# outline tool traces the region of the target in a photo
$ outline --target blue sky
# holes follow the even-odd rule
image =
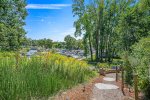
[[[28,4],[26,8],[27,8],[28,14],[27,19],[26,17],[26,21],[25,30],[27,31],[27,35],[25,35],[29,38],[36,39],[49,38],[55,41],[63,41],[64,37],[69,34],[70,34],[73,36],[75,30],[73,27],[73,23],[75,20],[72,13],[72,9],[71,4],[72,6],[72,0],[27,0],[27,4]]]

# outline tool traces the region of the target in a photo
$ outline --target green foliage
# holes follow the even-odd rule
[[[116,65],[114,66],[118,65],[122,65],[123,64],[123,60],[121,59],[113,59],[112,64],[112,65]]]
[[[113,61],[113,59],[114,55],[119,54],[123,56],[123,64],[125,71],[125,80],[128,85],[133,85],[133,73],[137,73],[139,76],[139,84],[140,89],[144,90],[146,89],[148,90],[146,86],[149,84],[148,82],[150,74],[150,40],[149,36],[150,34],[150,1],[148,0],[91,0],[88,3],[83,0],[75,0],[73,6],[73,11],[74,15],[78,17],[77,21],[75,21],[74,25],[76,29],[75,35],[79,37],[82,33],[83,34],[83,38],[85,50],[88,54],[89,50],[92,55],[93,51],[91,48],[94,48],[96,57],[96,60],[102,62],[111,62],[115,65],[122,64],[122,61]],[[105,67],[108,65],[102,64],[98,64],[98,66]],[[94,56],[91,56],[91,60],[92,58]],[[141,39],[144,38],[146,39]]]
[[[3,24],[0,23],[0,50],[4,50],[3,49],[8,47],[7,36],[7,27]]]
[[[47,48],[45,49],[52,48],[53,44],[53,41],[50,39],[41,39],[37,40],[31,40],[31,45],[33,46],[37,46]]]
[[[132,67],[133,65],[134,70],[138,75],[139,76],[139,80],[138,84],[139,82],[139,87],[140,89],[144,89],[146,88],[148,84],[148,80],[150,79],[150,70],[149,72],[150,68],[150,37],[146,37],[148,38],[144,38],[139,41],[139,43],[136,43],[136,44],[132,46],[132,59],[135,59],[133,60],[135,61],[131,60]]]
[[[96,60],[99,61],[103,62],[104,61],[109,62],[107,61],[111,62],[113,57],[114,57],[114,54],[118,54],[116,53],[126,51],[131,51],[130,47],[135,43],[139,41],[142,37],[147,37],[150,33],[149,22],[150,24],[150,19],[149,14],[150,16],[149,9],[150,11],[149,5],[149,1],[147,0],[138,0],[140,1],[132,0],[91,0],[88,3],[83,0],[74,0],[73,5],[73,11],[74,15],[78,18],[74,23],[75,29],[76,27],[75,36],[81,36],[81,34],[83,34],[83,38],[85,50],[86,52],[90,51],[91,57],[91,61],[92,59],[94,54],[93,53],[93,48],[97,51],[95,52],[96,58]]]
[[[123,63],[122,64],[123,68],[125,72],[125,77],[124,75],[125,79],[125,83],[130,86],[134,85],[133,84],[133,76],[134,72],[133,69],[134,69],[131,64],[130,61],[129,52],[125,51],[127,52],[123,52],[121,56],[122,56]]]
[[[0,58],[7,57],[12,57],[16,54],[13,52],[0,52]]]
[[[79,49],[83,50],[84,49],[83,40],[81,39],[77,40],[76,41],[76,48]]]
[[[64,49],[66,46],[65,42],[53,42],[53,46],[51,47],[55,48],[59,48]]]
[[[23,0],[19,1],[15,0],[0,0],[0,18],[1,16],[0,21],[0,49],[3,50],[16,50],[20,48],[20,45],[22,45],[22,42],[24,38],[25,34],[24,28],[23,27],[25,23],[24,22],[25,18],[27,14],[25,7],[26,7],[26,2]]]
[[[97,67],[105,69],[105,70],[110,69],[110,65],[107,63],[99,63],[98,62]]]
[[[149,25],[150,21],[150,19],[149,14],[150,16],[149,10],[150,10],[149,8],[145,6],[146,7],[142,7],[142,5],[146,5],[147,4],[146,1],[148,0],[141,0],[136,3],[133,3],[132,2],[133,6],[127,6],[127,8],[126,8],[120,13],[119,22],[116,28],[116,32],[117,32],[119,38],[120,38],[118,42],[119,46],[116,48],[119,48],[121,50],[131,51],[130,47],[137,42],[143,37],[147,37],[149,35],[150,31]],[[144,3],[146,4],[143,4]]]
[[[76,39],[73,37],[69,35],[67,35],[64,39],[64,40],[66,44],[66,48],[70,50],[77,48],[75,47],[76,45]]]
[[[131,65],[128,59],[127,58],[124,65],[125,67],[124,66],[125,70],[125,80],[126,84],[132,86],[133,84],[133,70]]]
[[[150,95],[149,94],[150,94],[150,82],[147,84],[147,86],[145,87],[144,93],[145,93],[145,100],[149,100],[150,99]],[[150,81],[150,80],[149,80]]]
[[[60,90],[64,90],[70,88],[75,85],[85,82],[88,79],[96,75],[94,74],[96,73],[91,72],[88,67],[87,63],[83,62],[84,61],[79,61],[75,59],[62,56],[58,54],[47,53],[45,54],[41,54],[40,56],[36,56],[29,59],[25,57],[20,57],[16,55],[16,57],[6,57],[0,58],[0,69],[1,73],[0,74],[1,78],[0,85],[0,98],[3,100],[30,100],[33,98],[39,99],[44,98],[47,100],[49,96],[52,96],[59,92]]]

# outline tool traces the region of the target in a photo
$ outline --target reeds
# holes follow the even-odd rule
[[[76,60],[76,59],[65,57],[58,54],[47,53],[39,56],[35,56],[30,59],[29,59],[25,57],[21,57],[18,61],[18,57],[1,57],[0,60],[0,100],[29,100],[32,98],[47,98],[54,95],[60,91],[60,90],[64,90],[70,88],[75,85],[81,83],[85,82],[87,79],[94,75],[94,73],[89,70],[88,66],[85,62]]]

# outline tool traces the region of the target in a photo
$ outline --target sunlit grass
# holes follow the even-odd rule
[[[64,90],[70,88],[75,85],[84,82],[92,76],[96,75],[88,69],[88,64],[82,61],[79,61],[73,58],[69,58],[64,56],[58,55],[60,54],[44,53],[46,54],[42,54],[39,56],[35,56],[30,59],[29,59],[25,57],[1,57],[0,60],[0,98],[3,100],[13,100],[24,99],[28,100],[32,98],[33,97],[39,98],[48,97],[53,95],[57,93],[61,90]]]

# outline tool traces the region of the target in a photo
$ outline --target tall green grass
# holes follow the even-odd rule
[[[75,85],[81,83],[85,82],[86,80],[94,75],[95,74],[88,69],[88,65],[84,62],[75,60],[75,59],[62,56],[58,54],[54,54],[48,53],[42,55],[33,57],[29,59],[25,57],[1,57],[0,60],[0,100],[29,100],[34,97],[35,98],[47,98],[57,93],[61,90],[64,90],[70,88]]]

